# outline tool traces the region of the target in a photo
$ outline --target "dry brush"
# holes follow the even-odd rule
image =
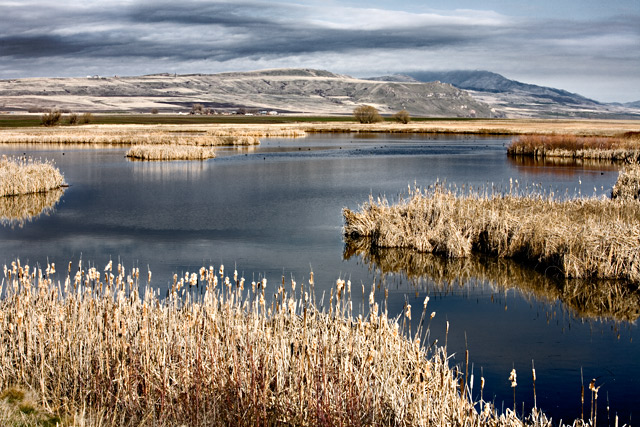
[[[0,197],[21,195],[35,193],[39,193],[62,187],[66,184],[63,176],[51,161],[45,161],[22,157],[8,157],[4,154],[0,160]]]

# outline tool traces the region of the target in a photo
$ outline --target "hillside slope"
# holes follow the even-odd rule
[[[412,115],[447,117],[492,117],[492,112],[489,106],[472,98],[468,93],[449,84],[432,82],[389,82],[358,79],[325,71],[304,69],[279,69],[249,72],[185,75],[162,74],[134,77],[44,78],[8,80],[0,81],[0,106],[2,110],[22,111],[53,107],[74,111],[98,111],[147,112],[154,108],[163,111],[189,111],[195,102],[220,111],[230,111],[242,108],[297,113],[324,114],[350,114],[356,106],[366,104],[376,106],[383,113],[393,113],[405,107]]]

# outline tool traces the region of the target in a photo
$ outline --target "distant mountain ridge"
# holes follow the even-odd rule
[[[430,82],[385,82],[364,80],[323,70],[303,69],[272,69],[259,71],[180,75],[164,73],[135,77],[39,78],[0,81],[0,103],[4,110],[25,110],[54,107],[74,111],[116,111],[147,112],[152,110],[180,112],[189,111],[195,102],[209,108],[224,111],[240,109],[265,110],[290,113],[329,114],[351,115],[355,107],[365,104],[376,106],[383,114],[392,114],[404,108],[416,116],[453,117],[492,117],[493,113],[490,106],[473,98],[468,93],[449,84]]]
[[[525,83],[509,79],[497,73],[481,70],[454,70],[452,71],[430,71],[408,72],[387,76],[368,78],[375,81],[400,81],[439,82],[448,83],[460,89],[468,91],[476,100],[488,103],[497,111],[508,117],[524,117],[547,118],[573,117],[598,118],[640,118],[640,107],[639,103],[616,104],[606,104],[565,90]]]

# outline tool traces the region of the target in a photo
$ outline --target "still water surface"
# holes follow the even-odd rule
[[[351,279],[355,289],[375,285],[389,288],[390,314],[399,315],[406,301],[414,307],[414,321],[419,318],[425,296],[430,295],[428,312],[437,312],[430,326],[430,340],[447,341],[453,364],[463,366],[465,349],[469,350],[474,376],[473,396],[479,399],[481,374],[485,379],[484,399],[494,401],[498,409],[514,406],[508,377],[512,367],[518,371],[517,410],[529,412],[534,402],[530,367],[535,360],[537,404],[556,421],[581,416],[580,390],[582,370],[586,387],[593,377],[600,385],[598,420],[605,424],[618,413],[621,422],[633,421],[632,414],[640,400],[640,348],[633,340],[636,330],[637,305],[617,317],[586,309],[567,296],[566,286],[513,263],[476,259],[456,263],[392,251],[371,258],[345,247],[341,234],[343,206],[355,209],[371,195],[385,195],[392,200],[412,185],[427,186],[439,179],[457,185],[509,187],[511,178],[522,188],[533,183],[559,193],[608,194],[617,176],[617,166],[592,164],[537,163],[507,159],[505,145],[508,139],[470,137],[407,135],[313,135],[303,139],[265,139],[260,147],[218,149],[218,158],[202,162],[133,162],[124,158],[125,148],[88,148],[77,146],[1,146],[0,153],[54,159],[70,185],[52,211],[21,225],[14,222],[0,226],[0,263],[6,264],[17,258],[28,264],[55,262],[60,266],[79,259],[102,267],[111,259],[154,272],[152,284],[164,293],[174,273],[183,274],[211,264],[236,270],[248,280],[266,277],[271,285],[285,277],[303,281],[314,271],[317,294],[330,289],[338,278]],[[584,410],[587,417],[590,401],[587,391]],[[356,306],[362,297],[354,291]],[[446,322],[451,326],[445,338]]]

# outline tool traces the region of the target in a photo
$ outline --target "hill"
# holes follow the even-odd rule
[[[405,82],[371,81],[319,70],[301,69],[277,69],[261,71],[187,75],[161,74],[131,77],[43,78],[0,80],[0,109],[14,111],[35,111],[52,108],[81,112],[148,112],[154,109],[167,112],[186,112],[196,103],[221,112],[243,109],[304,114],[351,114],[356,106],[366,104],[375,106],[384,114],[390,114],[405,108],[414,116],[459,117],[491,117],[493,113],[488,105],[471,97],[467,92],[445,83],[409,81]]]

